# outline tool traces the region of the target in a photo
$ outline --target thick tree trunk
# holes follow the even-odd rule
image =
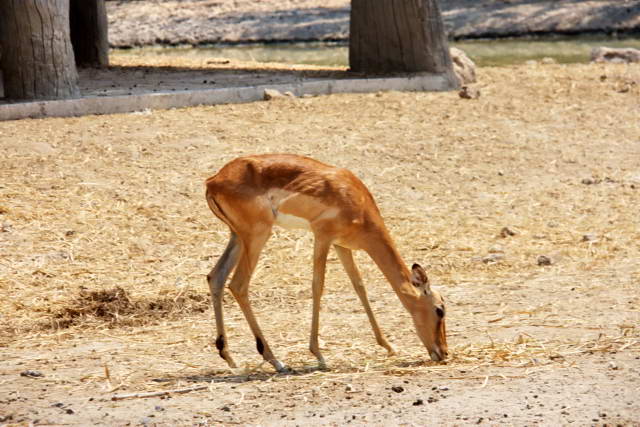
[[[3,77],[5,97],[13,100],[59,99],[79,96],[78,77],[72,48],[69,35],[69,0],[2,0],[0,18],[0,44],[2,48],[2,56],[0,61]]]
[[[108,23],[105,4],[104,0],[71,0],[70,7],[70,32],[77,67],[104,67],[108,66]]]
[[[440,9],[436,0],[385,0],[381,1],[363,0],[351,0],[349,56],[350,67],[352,71],[372,73],[421,72],[442,73],[453,79],[453,70]]]

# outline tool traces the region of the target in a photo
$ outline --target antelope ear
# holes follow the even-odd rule
[[[412,265],[412,283],[415,287],[423,289],[427,292],[430,292],[430,288],[429,281],[428,277],[425,271],[418,263]]]

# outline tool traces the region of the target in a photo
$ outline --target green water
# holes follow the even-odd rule
[[[531,60],[540,60],[547,57],[553,58],[559,63],[589,63],[591,48],[603,46],[618,48],[627,47],[640,48],[640,38],[634,38],[620,39],[608,37],[583,37],[544,39],[511,39],[486,41],[468,41],[451,44],[463,50],[475,61],[478,66],[498,66],[518,64]]]
[[[576,37],[533,39],[515,39],[481,40],[454,42],[450,44],[466,52],[478,66],[499,66],[523,63],[529,60],[539,60],[546,57],[554,58],[558,63],[588,63],[591,49],[598,46],[640,48],[640,38],[617,38],[602,36],[582,36]],[[346,43],[330,43],[314,42],[312,43],[288,43],[233,45],[198,47],[149,47],[118,51],[125,54],[149,56],[183,56],[201,58],[224,58],[248,61],[294,63],[320,65],[347,66],[348,52]]]

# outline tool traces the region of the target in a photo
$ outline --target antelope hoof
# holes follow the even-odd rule
[[[218,350],[220,357],[224,359],[227,363],[230,368],[237,368],[237,365],[229,354],[224,337],[224,336],[220,335],[215,342],[216,347]]]
[[[328,369],[327,366],[327,365],[323,357],[319,357],[318,360],[318,369],[323,371]]]
[[[289,368],[284,365],[283,363],[276,359],[273,359],[269,361],[271,363],[278,373],[288,373],[292,372]]]

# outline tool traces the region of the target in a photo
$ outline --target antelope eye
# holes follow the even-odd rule
[[[439,318],[443,318],[445,314],[445,313],[443,308],[437,307],[436,309],[436,313]]]

